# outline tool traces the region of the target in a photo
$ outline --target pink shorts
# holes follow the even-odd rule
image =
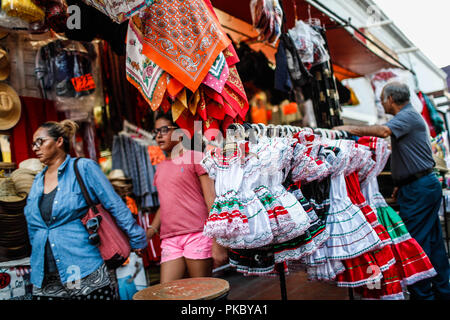
[[[182,257],[195,260],[202,259],[207,259],[212,257],[212,239],[204,236],[202,232],[193,233],[162,239],[161,244],[161,263],[162,263]]]

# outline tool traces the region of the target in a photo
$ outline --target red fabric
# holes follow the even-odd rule
[[[367,220],[372,226],[377,233],[380,239],[384,244],[383,248],[374,250],[361,256],[343,261],[346,270],[337,276],[337,281],[342,286],[346,286],[357,287],[367,285],[373,282],[374,273],[369,271],[379,270],[384,276],[384,272],[389,271],[396,261],[391,245],[391,240],[385,228],[380,224],[374,211],[367,203],[361,191],[358,178],[357,172],[354,172],[345,178],[348,195],[352,202],[360,208]],[[390,273],[395,272],[391,270]],[[371,265],[372,269],[369,268]]]
[[[421,280],[421,274],[428,273],[432,271],[433,267],[428,257],[422,248],[413,237],[409,239],[401,242],[394,245],[393,248],[394,254],[396,258],[398,268],[402,274],[402,277],[409,285]]]
[[[423,107],[421,115],[425,120],[428,126],[430,131],[430,135],[433,137],[436,137],[436,132],[432,123],[428,108],[425,100],[423,96],[422,92],[419,92],[418,96],[422,103]]]
[[[153,262],[159,262],[161,258],[160,236],[156,233],[152,238],[148,240],[148,245],[143,251],[143,256],[142,256],[144,267],[146,268]],[[146,232],[152,223],[156,213],[139,213],[138,218],[138,223]]]
[[[369,252],[354,258],[341,261],[345,267],[345,271],[337,275],[336,281],[340,287],[357,287],[369,285],[373,282],[374,276],[376,276],[379,269],[377,262],[372,253],[373,252]]]
[[[52,101],[29,97],[20,97],[22,108],[21,117],[17,125],[13,128],[11,142],[12,161],[18,164],[27,159],[35,157],[35,155],[30,146],[34,132],[38,129],[39,125],[47,121],[60,121],[64,119],[64,114],[57,111],[53,102]]]
[[[355,293],[359,294],[365,299],[404,299],[403,292],[402,284],[402,280],[396,265],[392,265],[387,271],[383,272],[383,278],[378,286],[374,285],[373,287],[367,286],[355,288]]]

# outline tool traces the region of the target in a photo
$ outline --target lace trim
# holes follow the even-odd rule
[[[437,275],[437,273],[434,268],[420,273],[417,273],[411,276],[402,279],[402,285],[408,286],[413,284],[419,281],[426,279],[431,278]]]
[[[334,281],[337,276],[345,271],[345,266],[339,261],[327,261],[323,265],[311,267],[309,266],[307,267],[308,279],[310,281]]]
[[[253,249],[262,247],[272,243],[273,235],[271,231],[266,231],[254,236],[253,238],[247,238],[239,234],[238,237],[233,239],[229,239],[217,237],[216,240],[217,243],[225,247],[228,247],[234,249]]]
[[[314,237],[308,242],[299,246],[300,247],[286,249],[279,252],[275,252],[275,262],[280,263],[288,261],[294,261],[302,259],[305,256],[313,254],[317,250],[321,247],[323,243],[327,240],[329,236],[328,232],[325,228],[321,233]]]

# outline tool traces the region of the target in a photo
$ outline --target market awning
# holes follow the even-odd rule
[[[355,78],[354,77],[367,75],[375,72],[383,68],[396,68],[401,67],[396,62],[374,46],[372,46],[356,33],[351,33],[340,24],[312,5],[303,0],[299,1],[295,1],[296,10],[294,10],[294,1],[284,1],[286,16],[288,28],[294,27],[296,18],[306,21],[320,21],[321,25],[325,26],[330,52],[332,64],[339,67],[341,80],[347,77]],[[214,7],[230,15],[251,25],[250,0],[237,1],[221,0],[211,0]],[[227,26],[233,28],[233,22],[229,21],[221,21]],[[273,61],[272,57],[267,58]],[[275,51],[273,48],[269,52]]]

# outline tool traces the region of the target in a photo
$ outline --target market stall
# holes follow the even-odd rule
[[[9,98],[0,102],[8,114],[0,115],[5,142],[0,144],[3,162],[10,163],[1,180],[8,192],[0,196],[0,214],[3,206],[14,204],[18,230],[6,230],[24,240],[23,207],[33,178],[42,168],[27,168],[33,156],[30,146],[33,133],[43,121],[67,119],[77,120],[81,130],[74,142],[74,156],[91,158],[97,161],[140,225],[147,231],[159,205],[158,194],[153,181],[157,165],[165,159],[152,134],[155,113],[171,111],[175,123],[190,137],[201,133],[201,142],[208,144],[202,164],[216,182],[216,204],[205,225],[204,233],[230,249],[230,264],[243,275],[280,276],[283,298],[287,298],[283,289],[285,273],[306,270],[311,281],[328,281],[342,287],[355,288],[364,298],[385,299],[403,299],[402,286],[434,274],[428,258],[421,254],[411,267],[401,263],[421,250],[405,228],[395,229],[403,223],[379,194],[377,177],[385,167],[389,154],[385,141],[367,137],[359,139],[329,129],[342,124],[341,106],[352,99],[352,92],[341,82],[374,73],[383,68],[402,67],[393,57],[370,49],[360,33],[350,33],[343,22],[305,1],[250,1],[192,0],[187,6],[161,0],[124,1],[120,4],[96,0],[2,1],[0,25],[6,35],[0,41],[3,68],[0,72],[0,92]],[[159,237],[150,239],[141,259],[134,255],[118,271],[119,286],[128,286],[131,273],[136,291],[158,281],[153,272],[161,257]],[[18,250],[20,254],[1,256],[0,268],[17,268],[0,274],[10,284],[16,271],[27,281],[29,244],[21,243],[21,248],[11,248],[19,239],[0,239],[1,247]],[[246,160],[238,178],[226,171],[241,163],[237,160]],[[14,297],[24,297],[31,292],[26,290],[8,287]],[[232,202],[240,215],[224,210]],[[346,245],[338,251],[339,241]]]

